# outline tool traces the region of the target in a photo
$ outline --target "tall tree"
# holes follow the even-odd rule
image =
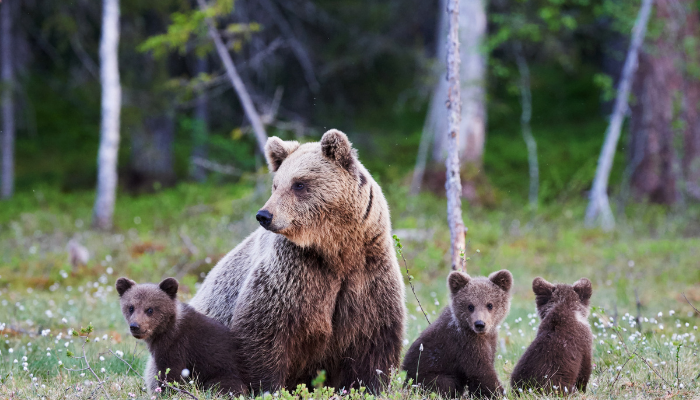
[[[449,31],[447,43],[447,76],[449,84],[447,92],[447,108],[449,112],[449,130],[446,136],[448,152],[446,162],[447,219],[450,227],[451,247],[451,266],[454,271],[462,265],[463,253],[465,249],[465,228],[462,216],[461,201],[462,188],[461,184],[459,152],[461,111],[460,51],[459,29],[460,25],[459,16],[459,0],[448,0],[447,12],[449,20]]]
[[[194,114],[193,137],[193,147],[191,157],[192,160],[206,158],[207,152],[207,140],[209,125],[209,116],[208,95],[206,89],[202,87],[196,98]],[[207,173],[205,169],[193,162],[191,165],[191,175],[193,179],[200,182],[205,180]],[[208,71],[208,64],[207,55],[196,57],[196,63],[195,74],[206,74]]]
[[[586,211],[585,222],[587,226],[593,226],[599,218],[603,229],[608,230],[614,228],[614,218],[610,208],[607,190],[610,173],[625,114],[628,109],[628,99],[632,80],[638,64],[638,52],[643,42],[652,6],[652,0],[644,0],[632,31],[632,38],[620,81],[614,108],[606,134],[604,144],[599,159],[596,174],[590,196],[589,204]]]
[[[461,112],[461,120],[459,128],[458,155],[461,162],[481,163],[485,141],[486,118],[485,103],[485,78],[486,55],[484,49],[484,43],[487,25],[485,5],[482,0],[461,0],[459,4],[459,25],[460,57],[462,61],[460,66]],[[419,189],[427,162],[428,148],[432,139],[432,160],[437,163],[443,162],[448,155],[450,143],[447,137],[441,133],[448,131],[448,117],[444,102],[448,92],[448,81],[445,77],[446,67],[443,63],[447,55],[447,44],[442,40],[438,40],[437,61],[436,71],[440,78],[435,85],[424,127],[411,190],[415,194]],[[438,23],[440,39],[448,35],[448,14],[440,11]],[[441,0],[440,5],[442,11],[446,9],[448,0]]]
[[[103,0],[103,10],[102,33],[100,45],[100,79],[102,88],[100,142],[98,157],[98,174],[96,199],[93,212],[93,226],[100,229],[111,229],[115,204],[118,177],[117,170],[117,159],[120,137],[121,89],[118,66],[119,24],[119,0]]]
[[[698,49],[697,38],[700,34],[697,3],[687,0],[676,1],[657,0],[657,17],[661,23],[660,33],[654,40],[649,51],[641,53],[639,73],[632,88],[637,102],[631,107],[631,123],[630,162],[632,191],[636,198],[666,204],[671,204],[684,200],[686,195],[700,200],[700,122],[698,111],[700,104],[700,62],[697,58]]]
[[[13,65],[13,48],[12,10],[14,1],[5,1],[0,4],[0,20],[2,36],[2,114],[3,121],[2,130],[2,180],[0,192],[0,197],[6,199],[11,197],[14,191],[14,153],[15,129],[13,91],[15,80]]]

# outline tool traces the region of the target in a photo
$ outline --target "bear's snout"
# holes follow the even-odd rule
[[[269,230],[272,221],[273,215],[269,211],[262,209],[264,210],[259,210],[256,215],[256,220],[259,222],[262,227]]]
[[[486,328],[486,324],[485,322],[481,320],[477,320],[474,324],[475,331],[478,333],[484,332],[485,328]]]
[[[140,327],[138,323],[134,322],[132,322],[129,327],[132,334],[139,334],[140,332]]]

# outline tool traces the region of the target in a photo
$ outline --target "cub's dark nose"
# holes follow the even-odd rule
[[[273,216],[269,211],[265,210],[259,210],[257,214],[256,213],[256,218],[257,220],[263,228],[268,229],[272,221]]]
[[[133,333],[139,333],[140,329],[140,326],[136,323],[131,323],[130,326],[130,331]]]
[[[478,320],[474,323],[475,329],[478,333],[479,332],[483,331],[485,329],[486,325],[484,322],[485,321]]]

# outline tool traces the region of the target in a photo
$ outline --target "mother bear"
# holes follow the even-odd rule
[[[238,354],[244,377],[254,390],[275,390],[283,387],[292,389],[301,383],[309,384],[319,371],[326,370],[326,384],[338,388],[366,386],[375,392],[391,368],[399,366],[405,317],[403,280],[393,247],[388,205],[379,186],[360,162],[346,135],[338,130],[328,130],[319,142],[301,144],[272,137],[266,143],[265,153],[269,168],[274,174],[271,197],[256,216],[261,226],[223,258],[211,271],[190,304],[201,312],[228,325],[240,343]]]

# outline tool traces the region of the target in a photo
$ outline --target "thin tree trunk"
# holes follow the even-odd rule
[[[447,99],[447,105],[449,112],[449,131],[447,137],[449,151],[446,161],[446,183],[448,223],[450,227],[451,245],[451,266],[453,271],[462,266],[463,253],[465,249],[465,228],[462,217],[461,200],[462,191],[460,174],[459,145],[459,134],[461,118],[460,73],[459,13],[459,0],[448,0],[449,32],[447,46],[447,74],[449,85]]]
[[[200,93],[197,95],[194,113],[195,124],[193,128],[193,149],[191,159],[207,159],[208,116],[208,97],[206,89],[202,89]],[[192,162],[191,171],[193,179],[200,182],[206,180],[207,174],[207,170],[201,166]],[[196,74],[208,73],[208,61],[206,56],[196,58]]]
[[[532,99],[531,94],[530,71],[527,62],[522,53],[522,46],[518,41],[515,45],[515,56],[520,76],[521,108],[522,106],[521,121],[521,125],[522,133],[528,152],[529,176],[530,180],[528,197],[530,206],[535,210],[538,205],[539,174],[537,148],[537,144],[532,134],[530,124],[532,112]]]
[[[599,217],[604,230],[610,230],[614,228],[614,218],[611,211],[607,194],[608,181],[625,114],[628,108],[628,99],[633,76],[638,64],[638,52],[643,42],[652,6],[653,0],[643,0],[638,16],[632,31],[632,38],[619,85],[614,109],[601,152],[588,206],[585,217],[585,224],[590,227],[594,225]]]
[[[226,46],[223,41],[212,20],[208,18],[206,20],[210,37],[214,41],[217,52],[225,68],[233,86],[242,104],[245,113],[252,125],[261,154],[264,154],[264,150],[267,139],[267,135],[259,114],[258,114],[247,90],[238,73]],[[206,0],[197,0],[200,8],[203,11],[207,9]]]
[[[117,159],[120,135],[121,90],[118,66],[119,23],[119,0],[103,0],[103,15],[102,36],[100,46],[100,77],[102,89],[102,97],[101,101],[102,109],[100,143],[98,157],[98,170],[97,193],[94,209],[93,226],[102,230],[111,229],[115,204],[118,177],[117,172]]]
[[[483,44],[486,32],[486,13],[484,4],[482,0],[461,0],[459,6],[459,33],[461,62],[460,67],[460,96],[462,104],[459,132],[459,156],[461,161],[481,164],[485,140],[486,113],[485,108],[485,72],[486,58],[483,48]],[[434,118],[433,122],[429,123],[439,134],[435,135],[435,145],[433,149],[433,159],[437,161],[444,160],[449,152],[449,140],[441,133],[448,129],[443,102],[446,95],[448,82],[441,79],[442,88],[438,87],[435,92],[436,102],[432,104],[433,112],[429,117]],[[439,48],[438,57],[442,56]]]
[[[3,120],[2,131],[2,181],[0,193],[0,197],[4,199],[10,198],[13,194],[14,190],[14,153],[15,129],[14,112],[13,91],[15,80],[13,66],[12,2],[7,0],[0,4],[2,31],[2,113]]]
[[[486,116],[485,107],[485,74],[486,56],[482,50],[486,32],[486,12],[483,0],[462,0],[459,5],[460,43],[460,54],[462,61],[460,68],[462,110],[458,144],[458,152],[460,160],[477,164],[481,163],[485,141]],[[448,81],[445,76],[446,71],[447,43],[440,38],[437,43],[435,74],[440,77],[433,90],[424,127],[411,186],[411,193],[416,194],[420,189],[426,169],[430,145],[433,141],[432,156],[433,161],[439,164],[445,161],[449,148],[448,140],[444,134],[448,129],[448,112],[444,103],[448,90]],[[438,24],[438,37],[443,38],[448,35],[447,0],[441,0]]]

